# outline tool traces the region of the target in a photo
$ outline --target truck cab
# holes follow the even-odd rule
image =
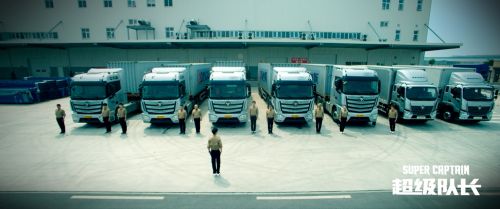
[[[375,126],[378,114],[377,104],[378,102],[378,97],[380,90],[380,82],[376,72],[368,69],[364,66],[352,66],[334,65],[332,83],[333,81],[330,98],[332,116],[334,120],[340,120],[340,108],[345,105],[349,113],[346,121],[359,121],[368,122]]]
[[[101,115],[102,110],[102,106],[105,102],[110,110],[110,121],[116,121],[115,113],[119,103],[127,104],[127,96],[121,84],[122,79],[122,69],[118,68],[92,68],[86,73],[80,74],[73,77],[70,87],[71,91],[70,103],[72,111],[72,118],[75,123],[104,123],[103,119]]]
[[[368,68],[376,71],[381,83],[381,90],[379,96],[379,100],[378,107],[381,112],[385,112],[387,114],[391,105],[395,106],[399,113],[398,115],[400,119],[409,120],[417,120],[426,121],[435,119],[438,95],[436,86],[430,83],[425,69],[409,66],[405,67],[389,66],[368,66]]]
[[[286,122],[311,122],[313,118],[314,102],[314,96],[313,92],[314,86],[311,75],[307,72],[305,67],[301,67],[297,65],[289,64],[291,65],[275,63],[277,64],[261,63],[259,66],[259,93],[266,102],[274,107],[275,114],[274,121],[279,123]]]
[[[481,75],[475,72],[452,72],[448,84],[444,86],[442,97],[440,104],[440,110],[442,118],[446,120],[461,120],[484,121],[491,120],[493,107],[494,109],[495,90],[492,86],[486,83]]]
[[[210,64],[197,63],[195,64],[173,64],[169,66],[153,68],[151,72],[144,75],[143,80],[140,86],[140,90],[142,99],[141,104],[143,121],[146,123],[173,123],[177,124],[179,121],[177,114],[178,110],[183,106],[188,113],[191,112],[195,105],[202,101],[206,96]]]
[[[249,98],[251,95],[250,87],[246,80],[246,71],[245,67],[217,66],[213,66],[210,74],[209,83],[209,121],[213,123],[222,122],[229,122],[244,123],[249,119],[248,112]]]

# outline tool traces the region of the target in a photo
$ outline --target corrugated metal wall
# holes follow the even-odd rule
[[[146,73],[151,71],[152,68],[156,67],[160,67],[176,63],[175,61],[118,61],[114,62],[109,62],[106,67],[113,68],[122,68],[123,70],[124,80],[121,82],[122,88],[126,89],[130,93],[139,93],[138,89],[143,77]]]

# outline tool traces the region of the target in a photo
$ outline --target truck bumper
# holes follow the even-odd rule
[[[274,119],[274,121],[279,123],[286,122],[311,122],[313,118],[312,113],[300,114],[289,114],[277,113]]]
[[[226,122],[231,123],[236,122],[243,123],[247,122],[248,118],[249,118],[247,114],[246,113],[234,114],[217,114],[209,112],[209,121],[213,123],[217,123],[218,122],[222,123]]]
[[[145,123],[171,123],[178,124],[179,122],[178,118],[176,114],[154,114],[142,113],[142,118]]]
[[[99,114],[77,114],[73,113],[72,116],[73,121],[76,123],[102,123],[104,122],[102,116]]]
[[[429,115],[418,115],[413,113],[413,112],[406,110],[405,110],[402,118],[405,120],[432,120],[436,118],[436,110],[430,113],[432,114]]]
[[[373,123],[377,121],[378,114],[378,110],[377,108],[373,108],[375,109],[371,111],[373,112],[363,113],[355,113],[349,112],[348,114],[347,121],[356,121],[369,122]]]
[[[491,120],[492,116],[492,111],[491,111],[485,115],[481,116],[473,116],[468,113],[469,112],[464,111],[460,111],[459,116],[457,119],[460,120],[464,120],[481,121],[487,121]]]

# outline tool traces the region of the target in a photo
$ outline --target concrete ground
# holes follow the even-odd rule
[[[424,178],[429,176],[406,176],[402,174],[402,165],[434,165],[449,164],[470,165],[470,175],[467,179],[478,178],[483,188],[500,188],[498,177],[500,170],[500,113],[496,113],[492,121],[475,124],[455,124],[437,120],[422,124],[398,124],[396,134],[390,135],[387,118],[380,116],[376,127],[365,125],[351,125],[346,128],[346,134],[341,135],[336,124],[326,115],[321,134],[316,134],[313,124],[301,127],[282,125],[275,126],[274,135],[267,135],[264,114],[265,104],[254,91],[253,96],[261,110],[256,134],[250,134],[249,123],[237,126],[224,126],[219,129],[223,144],[221,177],[212,177],[210,158],[206,148],[211,126],[207,116],[207,102],[203,103],[202,135],[195,135],[192,120],[187,124],[187,135],[179,136],[177,126],[153,126],[143,123],[139,114],[128,119],[128,135],[121,135],[120,125],[114,124],[112,134],[104,134],[104,127],[73,123],[70,117],[66,118],[67,133],[61,136],[53,114],[56,104],[60,103],[70,116],[69,98],[65,98],[31,105],[0,105],[0,191],[42,191],[179,192],[283,192],[391,190],[393,178]]]

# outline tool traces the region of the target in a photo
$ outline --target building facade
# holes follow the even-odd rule
[[[105,66],[108,61],[137,60],[170,60],[182,62],[209,62],[229,60],[241,60],[249,66],[251,79],[258,62],[304,62],[338,64],[423,64],[423,51],[456,48],[461,44],[426,43],[431,5],[431,0],[312,0],[308,1],[290,0],[216,0],[209,1],[197,0],[5,0],[0,2],[0,76],[10,75],[13,69],[19,73],[40,76],[61,76],[77,71],[83,71],[90,67]]]

